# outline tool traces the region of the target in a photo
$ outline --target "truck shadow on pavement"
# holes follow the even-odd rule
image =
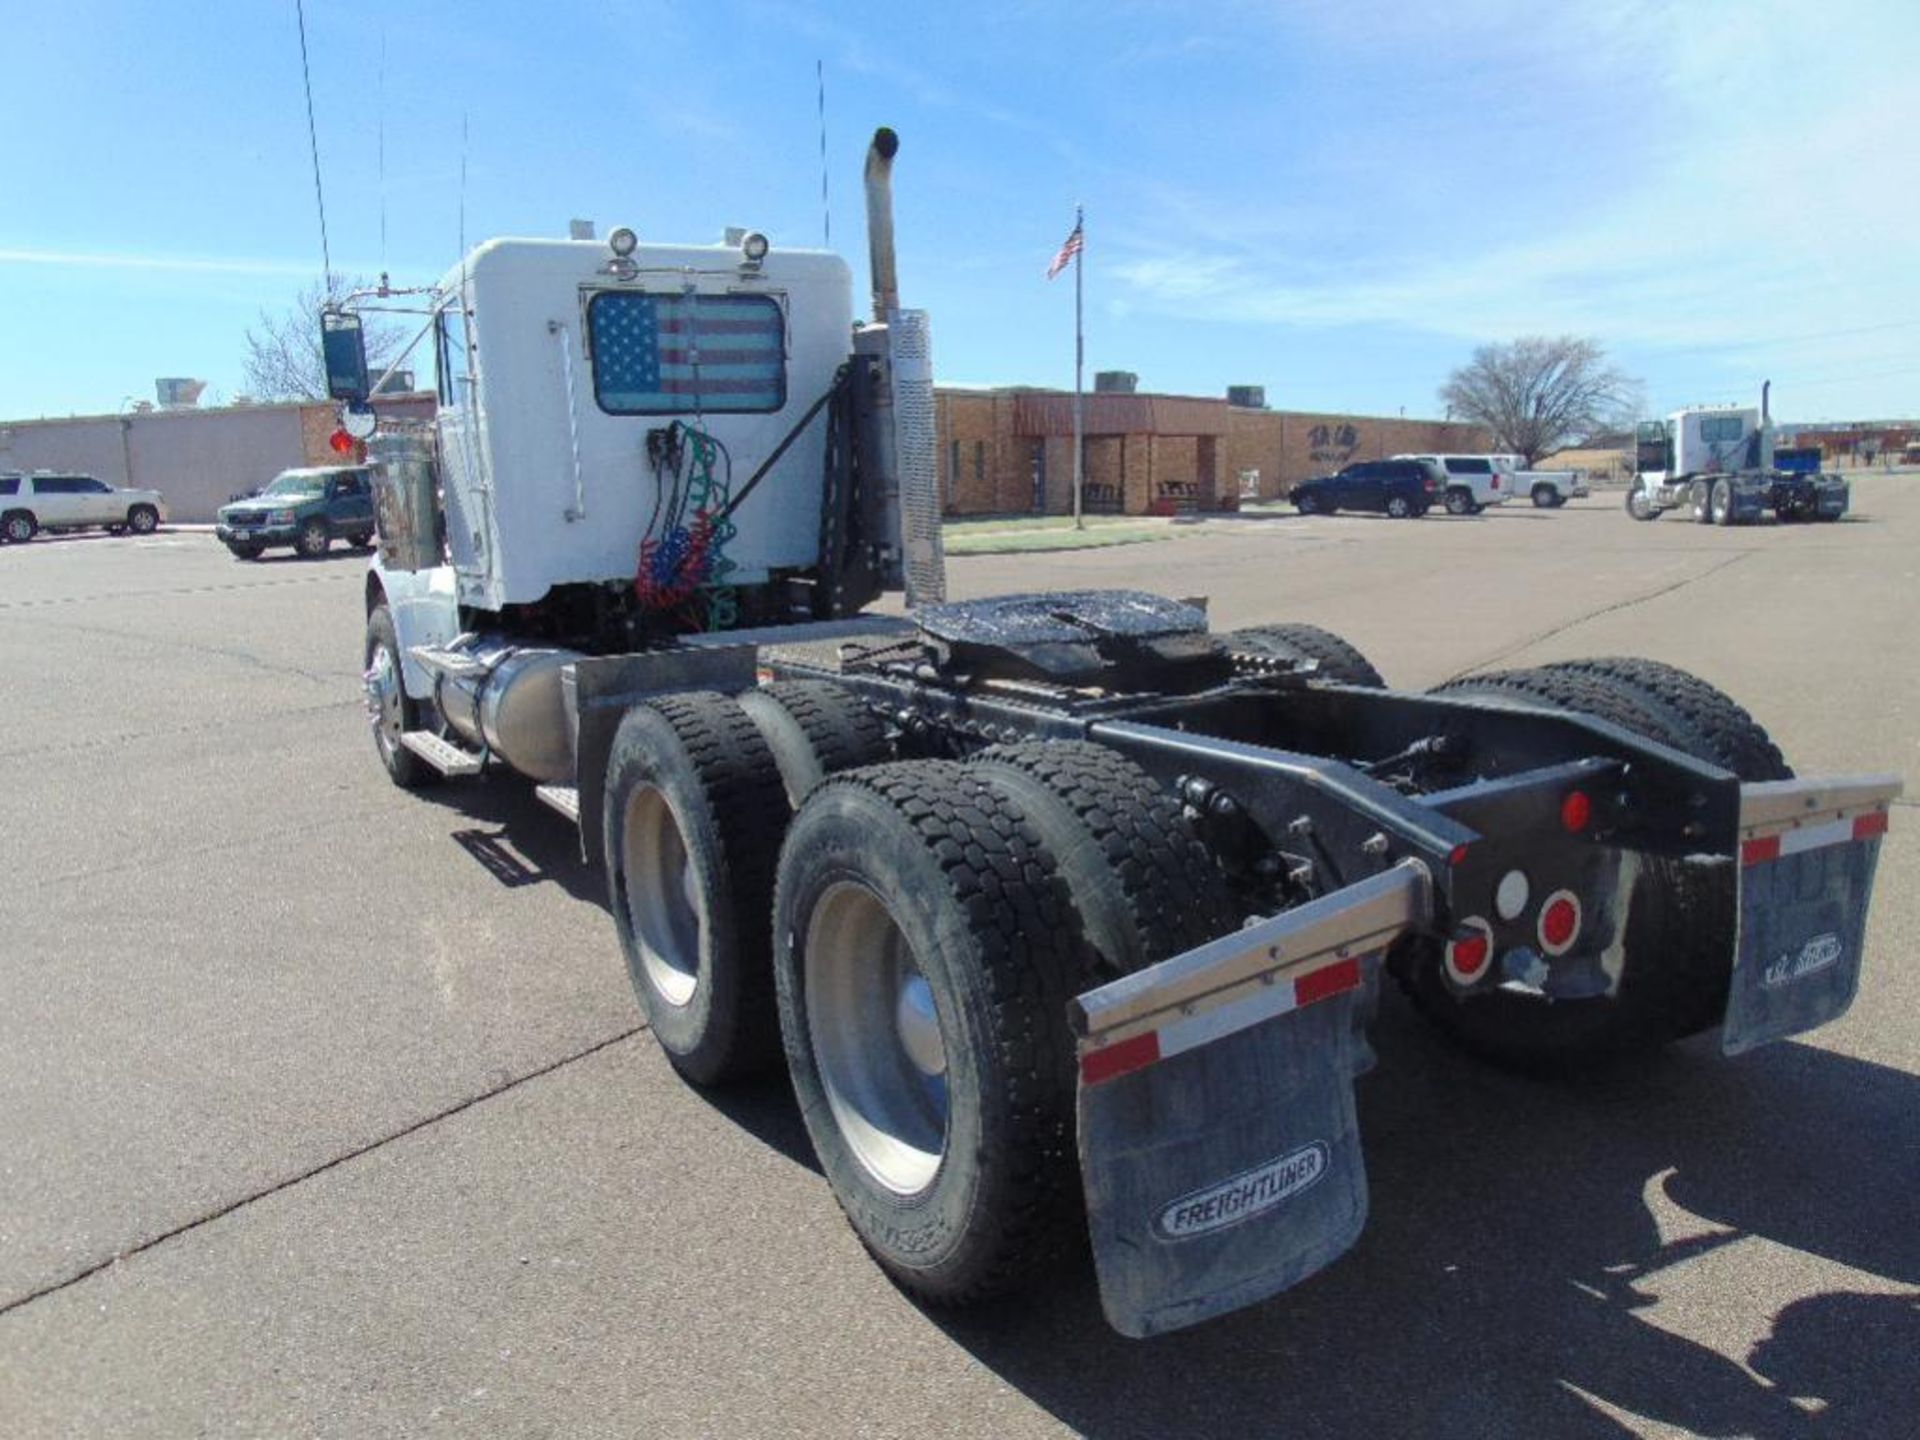
[[[1356,1249],[1321,1275],[1263,1305],[1157,1341],[1129,1342],[1106,1327],[1087,1261],[1050,1290],[975,1312],[928,1316],[994,1371],[1076,1431],[1100,1437],[1240,1434],[1610,1436],[1633,1433],[1640,1418],[1710,1436],[1910,1435],[1920,1403],[1920,1296],[1837,1288],[1807,1296],[1808,1256],[1870,1273],[1882,1286],[1920,1286],[1920,1080],[1899,1071],[1790,1042],[1726,1063],[1699,1040],[1630,1072],[1555,1087],[1498,1074],[1453,1051],[1391,1001],[1375,1031],[1383,1063],[1359,1090],[1372,1180],[1373,1216]],[[1799,1296],[1773,1314],[1763,1288],[1781,1259]],[[1714,1287],[1714,1255],[1738,1245],[1739,1291]],[[1727,1336],[1736,1359],[1675,1332],[1690,1322]]]

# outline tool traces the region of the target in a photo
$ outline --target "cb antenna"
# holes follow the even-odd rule
[[[313,165],[320,233],[323,251],[323,283],[330,299],[333,289],[330,255],[313,103],[303,0],[295,0],[311,151]]]
[[[830,207],[828,189],[828,171],[824,71],[824,61],[816,60],[821,172],[821,190],[823,213],[823,248],[831,249]]]

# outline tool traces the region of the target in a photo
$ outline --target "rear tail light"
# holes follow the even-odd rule
[[[1443,958],[1444,967],[1448,975],[1455,983],[1464,986],[1473,984],[1486,972],[1492,959],[1493,949],[1491,929],[1484,920],[1474,917],[1463,921],[1445,950]]]
[[[1581,926],[1582,915],[1579,901],[1571,891],[1562,890],[1550,895],[1542,907],[1537,922],[1537,935],[1544,954],[1556,957],[1570,950],[1578,938]]]
[[[1591,819],[1591,801],[1584,791],[1574,790],[1566,795],[1561,806],[1560,817],[1564,828],[1571,833],[1580,833],[1586,829]]]

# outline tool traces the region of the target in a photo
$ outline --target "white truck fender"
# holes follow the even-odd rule
[[[444,647],[461,633],[453,567],[441,566],[421,571],[386,570],[376,555],[370,568],[370,595],[376,584],[392,616],[400,654],[404,691],[413,699],[433,698],[433,674],[413,657],[418,646]]]

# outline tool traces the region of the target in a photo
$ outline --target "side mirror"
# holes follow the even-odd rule
[[[369,395],[370,385],[362,324],[358,315],[328,307],[320,315],[323,358],[329,397],[354,404],[363,403]]]

